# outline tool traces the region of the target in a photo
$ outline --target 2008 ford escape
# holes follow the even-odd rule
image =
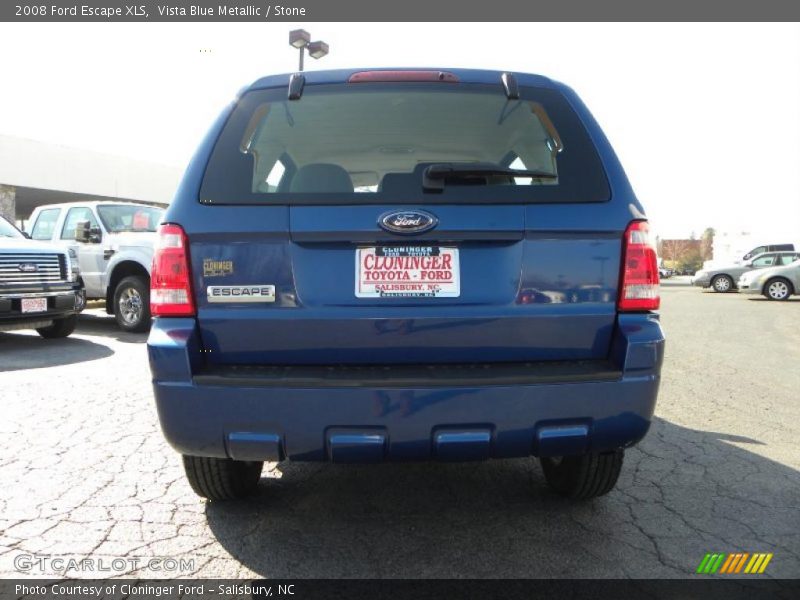
[[[623,451],[646,434],[656,403],[664,341],[656,310],[659,304],[657,263],[644,214],[611,147],[589,112],[571,89],[541,76],[470,70],[319,71],[267,77],[246,88],[218,120],[199,149],[162,224],[152,272],[151,306],[155,319],[148,345],[158,411],[166,438],[183,457],[187,476],[196,493],[214,500],[244,496],[257,486],[263,461],[298,460],[346,462],[373,461],[460,460],[538,456],[550,487],[568,497],[589,498],[611,491],[622,467]]]

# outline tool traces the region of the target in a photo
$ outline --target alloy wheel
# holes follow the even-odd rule
[[[128,287],[121,292],[119,299],[119,309],[123,319],[127,323],[132,325],[139,322],[142,316],[143,302],[140,294],[134,287]]]
[[[730,280],[726,277],[722,276],[715,279],[714,284],[714,289],[719,292],[728,292],[731,288],[731,284]]]
[[[783,281],[773,281],[768,287],[767,290],[769,297],[775,300],[782,300],[786,298],[789,294],[789,288],[787,284]]]

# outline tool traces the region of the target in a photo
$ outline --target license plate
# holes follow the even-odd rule
[[[356,265],[355,296],[361,298],[381,298],[408,297],[413,298],[460,297],[460,277],[459,252],[457,248],[432,246],[397,246],[395,247],[370,247],[358,248],[355,253]]]
[[[23,298],[21,301],[21,312],[25,313],[47,312],[47,298]]]

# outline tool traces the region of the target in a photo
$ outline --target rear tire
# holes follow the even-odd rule
[[[734,285],[733,281],[731,277],[727,275],[719,275],[714,277],[711,283],[711,286],[714,291],[720,293],[725,293],[730,291],[734,289]]]
[[[46,339],[64,338],[72,334],[76,327],[77,323],[77,315],[72,315],[65,318],[54,320],[52,325],[45,327],[36,329],[40,336]]]
[[[149,292],[149,282],[146,278],[139,276],[130,276],[124,278],[119,282],[114,291],[114,316],[120,328],[129,332],[145,332],[149,330],[151,318]]]
[[[782,278],[773,278],[766,282],[763,289],[764,296],[770,300],[782,301],[788,299],[794,291],[790,282]]]
[[[183,463],[186,475],[192,488],[197,495],[213,500],[230,500],[243,498],[253,493],[257,487],[264,462],[237,461],[229,459],[183,455]]]
[[[616,450],[608,453],[591,453],[579,456],[568,456],[557,458],[544,457],[540,459],[547,483],[558,494],[568,498],[582,500],[594,498],[609,493],[614,487],[620,474],[624,456],[624,450]]]

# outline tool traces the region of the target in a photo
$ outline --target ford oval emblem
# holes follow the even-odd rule
[[[379,226],[389,232],[401,234],[416,234],[425,232],[434,228],[438,223],[438,219],[433,215],[427,212],[419,210],[407,210],[405,211],[392,211],[381,216],[378,221]]]
[[[38,272],[38,266],[34,263],[23,263],[18,265],[18,270],[24,273],[31,273]]]

